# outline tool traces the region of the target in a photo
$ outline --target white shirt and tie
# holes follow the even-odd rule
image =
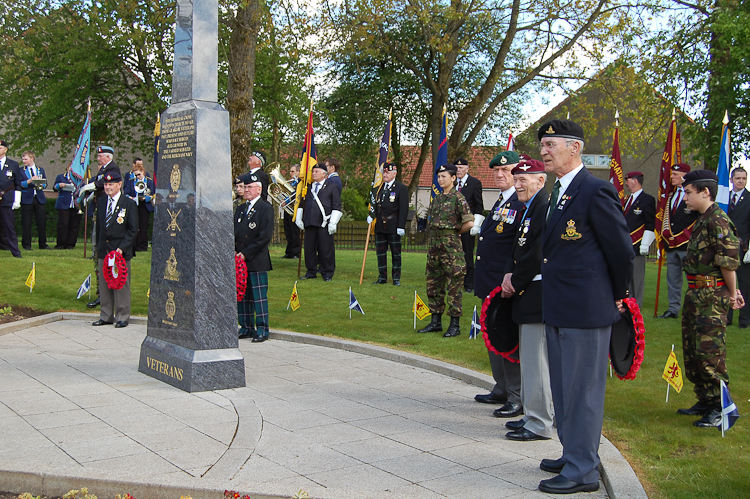
[[[641,192],[643,192],[643,189],[639,189],[639,190],[632,193],[631,194],[626,204],[624,211],[624,213],[626,213],[631,209],[633,204],[637,199]]]
[[[106,222],[104,226],[109,227],[112,218],[121,193],[119,191],[114,197],[108,197],[108,202],[106,216]]]

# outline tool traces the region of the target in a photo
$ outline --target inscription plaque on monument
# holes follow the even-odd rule
[[[234,255],[234,237],[232,219],[230,137],[228,112],[217,103],[218,35],[218,0],[177,0],[172,105],[162,114],[152,247],[152,262],[147,336],[141,347],[139,371],[189,392],[232,388],[245,386],[244,360],[238,348]]]

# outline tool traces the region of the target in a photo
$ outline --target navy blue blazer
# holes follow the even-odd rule
[[[69,178],[62,174],[56,176],[56,179],[52,189],[59,193],[56,201],[55,208],[56,210],[71,209],[71,200],[74,193],[70,191],[60,190],[60,184],[71,184],[73,183]]]
[[[552,212],[545,227],[542,250],[543,302],[543,317],[545,323],[556,327],[589,329],[609,326],[621,318],[614,301],[626,297],[633,266],[634,253],[629,231],[622,213],[622,206],[615,188],[608,182],[595,177],[584,167],[575,177],[555,207],[550,206]]]
[[[46,197],[42,189],[35,189],[32,183],[27,181],[32,177],[30,169],[25,167],[20,170],[23,177],[21,183],[21,204],[24,205],[32,204],[35,197],[42,204],[46,204]],[[41,167],[35,165],[39,172],[39,176],[40,176],[46,179],[46,171]],[[40,187],[46,187],[46,183]]]
[[[6,157],[5,163],[2,169],[0,169],[0,190],[3,194],[0,198],[0,206],[10,207],[14,203],[15,197],[15,191],[21,191],[21,181],[25,178],[21,172],[18,163],[11,159]]]

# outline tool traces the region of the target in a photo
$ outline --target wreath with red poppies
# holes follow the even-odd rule
[[[246,293],[247,289],[247,282],[248,274],[246,262],[238,254],[235,256],[236,272],[237,302],[241,301],[244,297]]]
[[[502,292],[501,286],[498,286],[484,299],[480,315],[480,325],[483,339],[488,350],[494,354],[499,355],[513,363],[519,363],[518,354],[518,344],[511,352],[501,352],[497,350],[490,340],[488,335],[486,323],[487,311],[493,299],[497,294]]]
[[[635,379],[636,375],[640,368],[644,359],[645,343],[645,327],[642,314],[635,298],[627,298],[623,300],[623,305],[627,307],[632,316],[636,339],[632,364],[625,376],[621,376],[615,373],[620,380],[631,380]]]
[[[124,257],[117,251],[113,250],[106,255],[104,259],[103,270],[103,275],[108,288],[114,290],[122,289],[126,282],[128,277],[127,263]],[[112,266],[108,263],[114,258],[114,265]]]

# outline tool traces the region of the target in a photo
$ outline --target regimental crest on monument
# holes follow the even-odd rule
[[[165,311],[168,319],[171,321],[173,320],[176,313],[176,305],[174,299],[174,292],[169,291],[168,294],[168,298],[165,305]]]
[[[170,184],[171,190],[175,192],[178,191],[181,183],[181,175],[180,170],[178,164],[174,164],[170,176]]]
[[[181,209],[175,212],[174,212],[167,208],[167,211],[170,216],[171,220],[166,230],[171,233],[170,236],[176,236],[176,232],[181,230],[177,222],[177,218],[181,211]]]
[[[181,273],[177,269],[177,260],[175,254],[175,249],[173,246],[170,250],[170,255],[166,262],[166,266],[164,274],[164,279],[172,281],[179,281]]]

